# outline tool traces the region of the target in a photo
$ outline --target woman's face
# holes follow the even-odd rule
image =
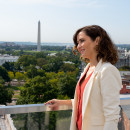
[[[91,59],[97,55],[97,53],[95,49],[95,47],[97,44],[96,40],[94,41],[88,36],[83,32],[80,32],[77,36],[77,42],[78,44],[77,49],[78,51],[81,55],[81,57],[86,58],[90,60]]]

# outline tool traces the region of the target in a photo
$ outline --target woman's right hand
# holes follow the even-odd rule
[[[49,109],[50,108],[53,110],[58,110],[59,106],[60,106],[62,101],[57,99],[53,99],[48,101],[45,103],[45,105],[49,105]]]
[[[53,110],[58,110],[60,105],[64,105],[71,106],[72,108],[72,103],[71,99],[65,100],[53,99],[48,101],[44,104],[47,105],[49,105],[49,109],[50,108]]]

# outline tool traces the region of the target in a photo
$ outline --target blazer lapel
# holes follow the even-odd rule
[[[89,62],[86,67],[85,67],[83,72],[82,72],[80,77],[77,83],[75,91],[74,98],[73,111],[71,121],[70,130],[76,130],[76,123],[77,109],[77,97],[78,99],[77,95],[77,91],[76,93],[77,86],[79,82],[87,70],[89,66]]]
[[[83,95],[82,108],[82,121],[84,118],[85,112],[87,108],[87,106],[89,99],[92,87],[95,80],[96,74],[97,76],[98,71],[100,68],[102,64],[102,60],[100,60],[95,69],[87,84],[85,87]]]

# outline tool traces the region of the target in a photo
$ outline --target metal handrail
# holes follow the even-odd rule
[[[7,106],[0,106],[0,115],[7,114],[11,114],[24,113],[39,112],[53,111],[66,110],[71,110],[72,108],[72,107],[64,105],[63,106],[59,106],[58,108],[51,110],[53,109],[49,108],[49,105],[39,104],[27,104],[25,105],[21,105]]]
[[[55,111],[53,108],[53,110],[49,108],[49,106],[48,105],[40,104],[24,104],[26,105],[21,105],[7,106],[2,106],[4,105],[0,106],[0,115],[7,114],[12,114],[23,113],[38,112],[54,111]],[[60,110],[71,110],[72,108],[72,107],[64,105],[62,106],[61,106],[56,109],[57,111]],[[120,96],[121,105],[124,105],[123,100],[127,99],[125,98],[121,98]]]

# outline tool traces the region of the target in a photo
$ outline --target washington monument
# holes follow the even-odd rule
[[[38,31],[37,44],[37,51],[41,51],[41,29],[40,25],[41,27],[40,22],[39,20],[38,25]]]

